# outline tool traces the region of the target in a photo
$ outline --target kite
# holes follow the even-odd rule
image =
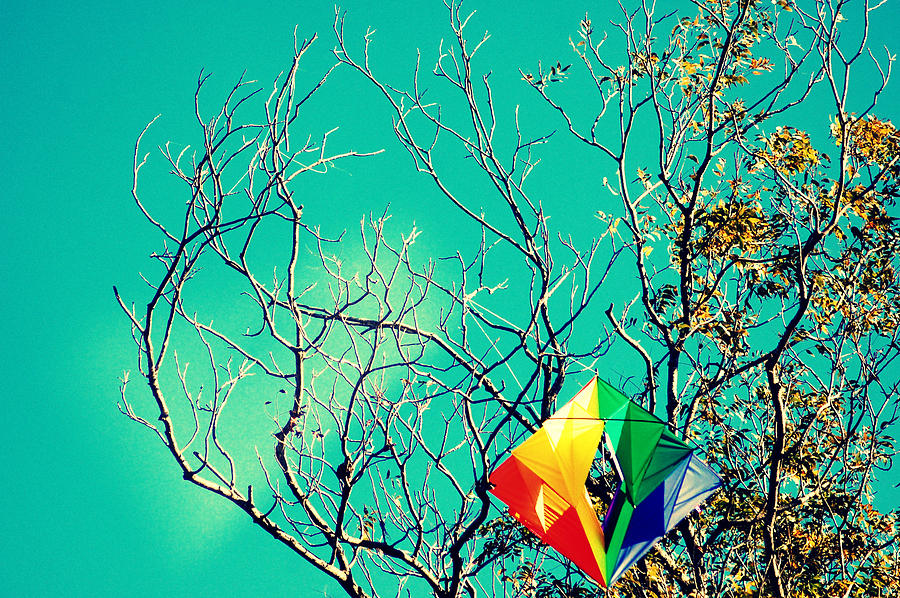
[[[510,456],[490,474],[491,492],[508,507],[511,515],[604,587],[610,586],[696,507],[722,485],[719,476],[703,462],[691,447],[673,434],[664,422],[596,376],[571,400],[545,421],[541,428],[512,451]],[[604,433],[620,480],[620,484],[601,524],[584,485]]]

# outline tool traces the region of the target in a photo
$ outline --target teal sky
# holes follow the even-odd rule
[[[163,115],[148,139],[148,149],[171,138],[176,145],[194,142],[192,94],[201,67],[213,73],[208,108],[215,106],[215,91],[231,85],[244,70],[265,87],[289,63],[294,25],[302,38],[318,31],[320,39],[306,66],[319,73],[330,64],[332,2],[275,2],[262,9],[249,2],[26,3],[0,6],[0,74],[2,78],[0,146],[5,175],[2,229],[6,245],[3,303],[6,316],[0,394],[7,406],[1,445],[7,483],[0,494],[3,517],[2,593],[12,596],[163,596],[342,595],[329,582],[251,526],[247,517],[180,481],[158,441],[116,412],[118,377],[134,365],[127,324],[112,298],[113,283],[127,296],[141,299],[138,272],[149,269],[148,254],[159,242],[135,208],[130,195],[133,142],[144,125],[158,113]],[[410,174],[409,162],[385,134],[390,122],[374,120],[359,81],[338,72],[319,106],[321,120],[344,126],[335,139],[362,151],[386,146],[389,151],[375,160],[343,163],[334,178],[315,182],[319,201],[308,201],[308,216],[335,227],[355,229],[362,215],[390,203],[400,225],[416,222],[437,249],[442,245],[440,214],[422,207],[434,196],[423,179]],[[587,8],[599,22],[602,2],[469,2],[468,9],[478,9],[472,29],[493,33],[485,54],[493,61],[497,100],[508,108],[521,101],[535,132],[559,127],[524,98],[531,96],[515,70],[569,57],[568,40]],[[377,29],[374,65],[394,81],[408,83],[417,47],[430,65],[440,39],[448,35],[445,8],[435,2],[347,2],[349,34],[362,34],[368,25]],[[592,184],[589,159],[547,154],[548,168],[567,169],[571,176],[539,183],[571,198],[572,206]],[[877,47],[900,15],[895,2],[873,30]],[[558,210],[557,223],[582,219],[604,206],[587,205],[581,210]],[[897,83],[878,114],[898,120]],[[139,398],[139,380],[133,381],[132,397]]]

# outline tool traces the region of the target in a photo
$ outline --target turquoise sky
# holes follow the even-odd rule
[[[318,31],[321,39],[306,66],[318,72],[330,63],[332,2],[276,2],[261,9],[248,2],[21,3],[0,6],[0,74],[2,78],[0,146],[5,175],[2,229],[6,245],[4,311],[7,315],[0,394],[7,405],[2,450],[6,482],[0,495],[3,516],[2,593],[12,596],[163,596],[342,595],[322,576],[312,572],[286,550],[252,528],[247,517],[180,481],[154,438],[116,412],[118,375],[134,366],[127,324],[114,303],[111,288],[116,283],[126,296],[140,298],[139,271],[148,269],[147,253],[157,248],[157,239],[136,210],[130,196],[133,143],[140,129],[158,113],[163,113],[150,142],[192,143],[192,93],[201,66],[213,73],[212,90],[229,86],[243,71],[266,86],[288,63],[295,24],[301,38]],[[599,22],[602,2],[470,2],[469,8],[478,10],[473,30],[490,29],[498,101],[510,106],[531,96],[515,70],[569,57],[568,40],[587,8]],[[389,200],[400,223],[416,221],[440,245],[440,219],[421,205],[432,195],[425,181],[410,174],[408,160],[393,147],[376,161],[344,164],[331,189],[322,181],[322,203],[308,202],[311,218],[335,218],[334,227],[353,229],[364,212],[381,210]],[[435,2],[347,2],[349,31],[361,34],[369,24],[376,28],[376,67],[396,81],[407,82],[418,47],[429,64],[446,29],[446,9]],[[338,74],[323,104],[321,118],[346,126],[337,138],[361,150],[390,145],[390,139],[370,127],[371,116],[357,80]],[[900,15],[895,2],[874,29],[876,40],[886,40]],[[548,165],[584,175],[593,164],[550,155]],[[589,176],[572,176],[558,187],[574,199],[591,184]],[[879,113],[899,121],[896,85]],[[525,102],[525,116],[533,114],[535,131],[559,126],[545,120]],[[584,218],[575,211],[557,218]]]

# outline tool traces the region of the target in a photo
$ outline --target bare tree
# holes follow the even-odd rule
[[[357,48],[340,12],[335,19],[336,64],[304,88],[297,67],[315,38],[296,45],[293,61],[267,96],[240,80],[210,117],[199,100],[207,77],[198,80],[195,107],[203,144],[195,155],[161,149],[186,198],[182,214],[161,216],[143,200],[137,184],[147,159],[136,142],[133,194],[139,208],[164,239],[145,309],[116,298],[131,320],[141,371],[157,407],[151,419],[122,392],[122,412],[156,432],[187,480],[236,504],[261,528],[334,580],[351,596],[595,595],[597,590],[572,566],[499,512],[489,499],[487,476],[509,449],[547,419],[570,374],[592,370],[614,344],[643,360],[643,380],[630,390],[653,412],[660,405],[672,430],[700,446],[727,483],[707,510],[692,515],[607,595],[887,595],[898,586],[895,513],[882,514],[871,505],[874,474],[896,454],[888,432],[897,417],[898,231],[892,214],[900,176],[900,133],[874,112],[887,85],[892,57],[878,58],[867,49],[868,22],[882,5],[837,1],[808,3],[711,0],[686,3],[669,13],[648,2],[622,9],[622,18],[600,42],[587,15],[572,42],[576,65],[555,64],[521,76],[584,149],[608,159],[609,171],[595,190],[622,203],[620,215],[598,213],[597,237],[582,246],[549,225],[545,204],[528,186],[547,135],[529,135],[516,116],[514,131],[498,134],[498,110],[478,54],[489,36],[468,36],[469,19],[456,2],[449,5],[451,39],[426,73],[417,66],[408,91],[384,80],[369,59],[371,29]],[[346,69],[378,92],[393,117],[393,131],[414,166],[467,223],[454,256],[423,255],[415,243],[421,232],[392,229],[387,212],[364,219],[356,237],[329,234],[327,224],[304,219],[302,181],[342,161],[365,158],[377,151],[331,150],[328,129],[314,136],[299,118],[335,68]],[[617,480],[601,458],[587,484],[602,513]],[[819,93],[827,94],[833,124],[807,133],[803,110]],[[490,193],[471,197],[471,181],[459,180],[458,154]],[[859,69],[878,75],[863,101],[851,92]],[[266,396],[267,419],[248,414],[247,396]],[[858,26],[848,44],[838,34],[851,14]],[[653,139],[655,156],[631,154],[645,139]],[[359,253],[348,261],[336,247],[358,243]],[[225,421],[233,410],[240,414],[240,434]],[[588,336],[602,321],[608,334]]]

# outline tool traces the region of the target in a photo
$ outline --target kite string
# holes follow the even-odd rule
[[[522,384],[518,379],[508,360],[506,360],[503,354],[483,327],[478,317],[472,318],[484,335],[486,339],[504,362],[512,377],[515,381],[521,391],[524,392],[524,388]],[[467,302],[480,310],[496,318],[505,324],[512,328],[518,328],[515,324],[491,310],[469,298]],[[565,356],[569,361],[581,366],[584,371],[596,373],[596,365],[599,357],[592,360],[591,364],[586,364],[579,359],[572,356]]]
[[[581,366],[585,369],[583,371],[596,372],[596,365],[599,357],[593,360],[590,365],[587,365],[579,359],[569,356],[568,360]]]
[[[496,344],[488,334],[477,317],[472,318],[484,335],[486,339],[504,362],[512,377],[518,386],[521,392],[524,392],[524,388],[516,376],[514,371],[511,366],[508,359],[505,358],[503,354],[499,349]],[[467,301],[479,309],[497,318],[511,327],[515,327],[513,324],[490,310],[478,304],[470,299]]]
[[[470,303],[482,311],[496,318],[505,324],[513,328],[518,328],[513,323],[473,300],[469,299],[467,303]],[[578,364],[583,368],[583,371],[596,372],[596,364],[599,358],[595,358],[588,366],[581,360],[571,356],[567,356],[568,361]],[[476,316],[474,320],[488,341],[493,347],[499,356],[503,359],[504,355],[497,347],[483,327]],[[521,391],[524,392],[524,387],[518,379],[508,360],[505,360],[505,365]]]
[[[521,391],[524,392],[524,387],[518,379],[514,371],[509,362],[493,341],[482,325],[477,316],[472,318],[487,340],[504,362],[512,377]],[[498,319],[513,328],[514,324],[485,307],[470,299],[467,301],[482,311],[483,311]],[[585,371],[590,371],[596,373],[595,366],[599,358],[593,360],[592,364],[587,366],[581,360],[569,356],[569,360],[583,367]],[[648,421],[646,420],[631,418],[606,418],[602,421]],[[686,444],[692,445],[696,449],[702,448],[693,439],[687,438],[679,439]],[[560,418],[552,416],[548,419],[597,420],[600,418]],[[660,419],[659,421],[664,424],[667,423]]]

